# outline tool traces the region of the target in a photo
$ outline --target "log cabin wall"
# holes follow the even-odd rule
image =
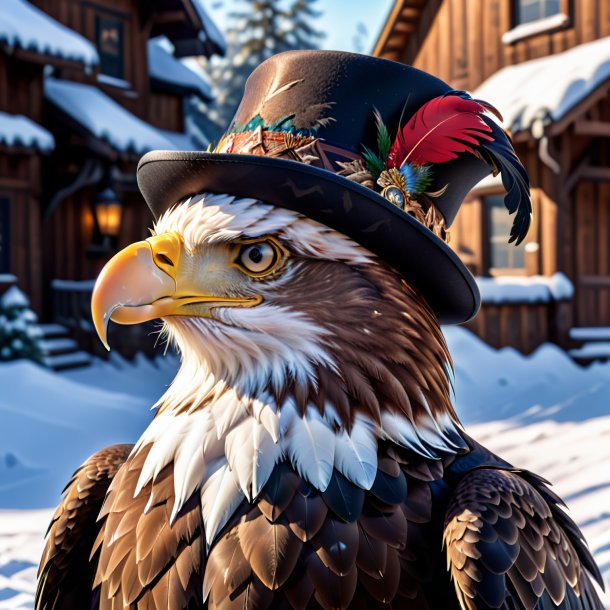
[[[20,287],[29,295],[32,306],[37,311],[41,311],[43,298],[42,289],[42,248],[41,221],[39,207],[40,192],[37,187],[40,183],[40,157],[30,151],[0,147],[0,198],[8,208],[8,219],[10,228],[9,243],[10,272],[17,276]]]
[[[94,220],[93,211],[90,201],[96,190],[85,189],[62,201],[60,210],[53,214],[45,222],[46,240],[48,245],[47,252],[53,252],[53,256],[45,256],[45,286],[50,290],[52,279],[84,280],[97,277],[111,253],[101,256],[96,255],[91,248],[94,241]],[[117,249],[123,248],[131,243],[145,239],[149,236],[148,227],[152,226],[152,218],[149,210],[139,194],[130,192],[121,194],[124,203],[120,233],[117,239]],[[50,291],[46,293],[49,299],[46,303],[50,303]]]
[[[107,84],[104,80],[89,78],[102,90],[131,112],[143,119],[147,120],[148,108],[149,82],[147,63],[147,42],[152,25],[146,21],[144,3],[134,0],[32,0],[36,5],[48,14],[68,27],[96,44],[96,17],[109,17],[118,21],[122,25],[123,45],[123,75],[117,79],[116,85]],[[87,76],[70,74],[73,80],[87,80]],[[125,81],[125,86],[120,86],[120,80]]]
[[[381,50],[380,56],[398,60],[434,74],[457,88],[473,89],[491,75],[502,67],[564,51],[577,45],[610,35],[610,3],[606,0],[560,0],[569,18],[567,25],[507,44],[502,42],[502,36],[513,27],[513,2],[509,0],[430,0],[423,4],[419,27],[409,34],[401,50]]]
[[[0,146],[0,199],[5,207],[4,213],[9,227],[8,259],[10,272],[18,277],[19,284],[29,295],[33,307],[40,312],[42,305],[42,248],[41,223],[39,203],[41,195],[41,157],[36,151],[17,147]],[[0,111],[24,115],[39,124],[42,111],[42,66],[25,62],[14,56],[0,52]]]
[[[184,108],[183,99],[176,95],[158,91],[154,91],[150,93],[149,102],[149,107],[147,120],[153,125],[160,128],[179,132],[183,131],[184,123]]]

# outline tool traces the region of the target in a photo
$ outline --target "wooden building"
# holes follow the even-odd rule
[[[502,182],[488,179],[474,189],[459,214],[451,233],[452,245],[477,276],[488,277],[481,282],[484,305],[480,314],[469,326],[494,346],[512,345],[527,353],[547,339],[572,349],[575,358],[610,356],[608,341],[610,337],[610,29],[610,1],[587,0],[395,0],[375,47],[375,55],[414,65],[495,105],[504,115],[504,125],[512,134],[516,149],[531,177],[534,223],[524,244],[516,249],[506,243],[510,221],[502,210]]]
[[[33,308],[45,322],[62,322],[86,348],[90,342],[89,305],[92,280],[116,249],[145,237],[152,218],[136,187],[135,170],[141,154],[153,149],[202,149],[208,145],[204,134],[185,131],[184,98],[193,94],[209,101],[212,95],[208,82],[179,61],[184,56],[224,53],[224,39],[206,13],[201,0],[2,0],[0,19],[0,286],[15,283],[30,296]],[[61,363],[63,354],[49,349],[50,362]],[[48,332],[62,333],[55,324]]]

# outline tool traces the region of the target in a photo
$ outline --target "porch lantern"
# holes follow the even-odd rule
[[[104,238],[115,238],[119,233],[121,223],[122,211],[122,203],[120,199],[113,189],[107,187],[96,195],[92,201],[99,230]]]

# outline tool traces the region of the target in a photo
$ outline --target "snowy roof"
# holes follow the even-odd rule
[[[227,49],[226,41],[223,35],[208,14],[204,6],[203,0],[190,0],[203,26],[203,30],[199,34],[199,39],[205,45],[210,47],[210,54],[215,53],[225,54]]]
[[[171,89],[183,94],[195,94],[207,101],[211,101],[214,97],[211,85],[204,75],[202,71],[196,72],[173,56],[169,41],[162,36],[148,40],[148,66],[151,79]]]
[[[178,139],[169,136],[182,135],[163,131],[138,118],[94,86],[46,77],[45,82],[45,97],[94,136],[104,141],[117,151],[140,154],[157,149],[181,150]]]
[[[582,44],[566,51],[501,69],[480,85],[473,93],[473,97],[482,99],[496,106],[504,116],[504,126],[514,133],[529,129],[537,119],[557,121],[599,87],[610,80],[610,36],[588,43]]]
[[[571,299],[574,291],[571,281],[562,273],[556,273],[550,277],[537,275],[525,277],[518,276],[482,277],[476,278],[483,303],[532,303]]]
[[[79,62],[87,66],[99,64],[99,58],[95,47],[83,37],[55,20],[25,0],[2,0],[2,9],[0,13],[0,42],[12,47],[17,47],[40,54]]]
[[[16,115],[0,112],[0,144],[7,146],[13,146],[29,148],[34,148],[42,152],[49,152],[54,149],[55,143],[53,136],[45,129],[28,118],[21,115]]]

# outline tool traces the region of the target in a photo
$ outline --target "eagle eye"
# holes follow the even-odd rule
[[[236,261],[237,265],[245,272],[254,277],[260,277],[271,273],[277,266],[281,259],[282,252],[279,246],[273,241],[269,240],[243,244],[240,248]]]

